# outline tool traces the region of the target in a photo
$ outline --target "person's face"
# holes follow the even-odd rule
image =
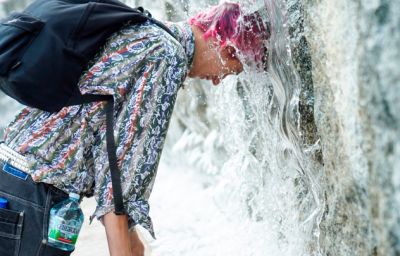
[[[236,56],[235,48],[229,45],[225,46],[219,47],[215,45],[210,45],[207,50],[202,52],[201,57],[199,61],[193,63],[193,67],[189,73],[189,77],[197,77],[203,79],[210,80],[214,85],[218,85],[222,79],[231,74],[238,74],[243,71],[243,65]]]

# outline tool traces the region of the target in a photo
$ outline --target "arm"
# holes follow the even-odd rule
[[[88,78],[88,85],[81,85],[92,90],[84,93],[96,93],[95,84],[100,84],[101,93],[105,90],[111,91],[116,99],[121,99],[116,118],[116,128],[114,132],[119,149],[117,157],[121,164],[120,171],[124,189],[124,204],[130,216],[135,216],[137,223],[144,227],[154,236],[151,220],[148,215],[149,208],[147,199],[151,189],[156,172],[155,172],[161,152],[177,92],[186,72],[186,65],[184,51],[175,40],[170,42],[151,41],[150,39],[142,38],[137,39],[139,35],[148,34],[143,30],[135,31],[133,26],[131,34],[124,32],[124,36],[130,35],[127,44],[118,45],[109,48],[110,54],[114,58],[106,63],[100,62],[90,74],[95,78]],[[95,186],[96,200],[98,204],[95,215],[102,218],[105,226],[111,256],[121,256],[130,255],[139,256],[143,255],[143,245],[135,232],[128,233],[127,216],[117,216],[113,213],[104,214],[112,208],[112,185],[108,165],[106,146],[104,117],[99,115],[98,122],[98,138],[96,145],[97,150],[93,150],[96,179]],[[125,55],[116,59],[116,49],[132,48],[132,51],[127,51]],[[155,33],[150,26],[149,33]],[[112,67],[107,67],[108,63],[113,63]],[[168,58],[164,56],[174,56],[174,58]],[[138,40],[137,45],[132,41]]]
[[[137,233],[134,229],[128,233],[128,222],[126,214],[120,216],[116,215],[112,212],[111,212],[103,216],[102,221],[105,227],[110,255],[113,256],[123,256],[127,255],[132,256],[144,256],[144,246],[139,237]]]
[[[112,212],[111,212],[104,215],[102,219],[105,227],[107,238],[109,250],[111,256],[132,256],[131,250],[130,235],[128,231],[128,220],[126,215],[116,215]]]

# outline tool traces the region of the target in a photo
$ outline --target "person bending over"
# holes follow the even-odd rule
[[[144,247],[134,229],[135,225],[142,225],[154,237],[148,202],[176,97],[186,77],[205,79],[217,86],[227,75],[238,74],[243,71],[243,60],[261,61],[265,53],[263,42],[268,39],[268,33],[258,13],[243,15],[239,5],[234,3],[223,3],[198,14],[186,21],[175,23],[165,23],[174,34],[177,40],[162,29],[150,22],[125,26],[113,34],[82,75],[79,82],[79,88],[82,94],[112,94],[116,102],[114,134],[117,146],[117,154],[120,171],[124,205],[128,215],[114,215],[113,195],[106,146],[104,102],[99,102],[76,106],[65,107],[57,113],[50,113],[27,107],[22,110],[6,129],[0,156],[6,155],[27,168],[21,168],[30,176],[25,180],[20,179],[0,170],[0,197],[5,197],[11,202],[9,206],[26,214],[21,238],[12,246],[6,240],[0,240],[1,247],[18,246],[19,255],[60,255],[51,252],[47,240],[49,210],[56,203],[66,198],[69,192],[78,193],[82,198],[94,195],[97,202],[97,207],[92,217],[97,217],[104,224],[111,256],[144,255]],[[3,160],[0,166],[2,170],[4,164]]]

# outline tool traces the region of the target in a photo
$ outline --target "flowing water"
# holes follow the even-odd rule
[[[218,88],[197,80],[187,81],[185,88],[179,93],[162,160],[163,171],[155,184],[154,218],[158,240],[150,242],[154,255],[231,255],[235,256],[294,255],[399,255],[400,183],[400,119],[396,114],[400,109],[399,80],[400,4],[386,1],[308,1],[247,0],[241,2],[244,14],[259,11],[271,30],[271,38],[266,44],[269,51],[267,72],[258,72],[253,66],[246,66],[243,74],[226,78]],[[209,0],[169,1],[130,0],[125,2],[133,6],[144,5],[156,17],[175,21],[185,19],[200,10],[218,2]],[[0,126],[4,127],[20,106],[6,97],[0,97],[1,115]],[[0,16],[25,5],[28,1],[4,0],[0,3]],[[166,188],[157,192],[157,186]]]
[[[309,159],[315,149],[303,146],[301,136],[299,107],[300,79],[292,62],[287,17],[287,8],[283,2],[267,1],[242,2],[243,12],[248,13],[258,10],[263,15],[264,21],[269,23],[271,28],[271,37],[267,45],[269,52],[269,70],[265,73],[260,73],[250,66],[246,67],[246,72],[240,76],[227,78],[219,88],[213,88],[208,84],[202,85],[196,80],[188,85],[189,89],[178,101],[176,109],[176,117],[184,128],[183,136],[175,136],[175,151],[188,156],[189,162],[204,174],[201,178],[207,191],[212,194],[213,201],[230,223],[213,228],[213,236],[219,238],[219,244],[210,247],[209,255],[233,255],[319,255],[319,224],[322,213],[321,191],[315,176],[318,171],[315,164]],[[173,159],[175,155],[168,153],[168,159]],[[194,9],[200,7],[188,5]]]

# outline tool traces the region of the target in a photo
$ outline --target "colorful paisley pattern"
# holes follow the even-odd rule
[[[176,36],[177,41],[165,31],[149,22],[138,25],[127,25],[111,36],[107,43],[82,75],[78,86],[82,93],[113,95],[116,102],[114,135],[118,146],[117,153],[121,174],[124,203],[129,216],[130,228],[139,223],[155,237],[149,213],[148,197],[151,191],[177,93],[187,75],[194,53],[194,39],[190,26],[186,23],[166,23]],[[106,147],[104,103],[99,102],[78,106],[65,107],[57,113],[51,113],[29,108],[24,108],[6,130],[4,140],[8,146],[26,156],[31,168],[30,174],[34,181],[49,183],[66,192],[75,192],[85,196],[95,195],[98,204],[94,216],[100,217],[114,209],[112,190]]]

